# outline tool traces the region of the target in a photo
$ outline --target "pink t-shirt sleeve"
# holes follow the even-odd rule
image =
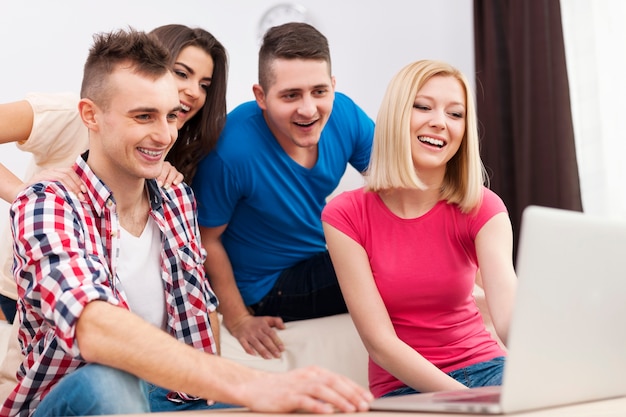
[[[362,189],[358,189],[341,193],[328,202],[322,213],[322,221],[337,229],[363,246],[360,235],[361,235],[358,226],[363,220],[363,212],[359,210],[359,206],[356,201],[357,197],[364,195]]]
[[[483,200],[475,216],[470,216],[468,221],[469,233],[473,240],[476,236],[481,228],[492,218],[497,214],[504,212],[504,213],[508,213],[506,206],[499,196],[491,190],[485,187],[483,190]]]

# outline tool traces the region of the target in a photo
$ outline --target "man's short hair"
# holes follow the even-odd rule
[[[264,90],[267,90],[275,81],[272,70],[272,64],[275,59],[299,59],[323,61],[328,64],[329,76],[331,72],[331,57],[327,38],[315,28],[309,24],[297,22],[292,22],[278,26],[272,27],[265,33],[262,45],[259,51],[258,73],[259,79],[259,83]]]
[[[88,98],[101,107],[106,108],[110,99],[108,84],[109,76],[118,66],[123,64],[139,74],[156,79],[171,71],[169,63],[169,52],[154,35],[130,28],[126,30],[121,30],[105,33],[98,33],[94,35],[94,41],[85,64],[81,92],[81,98]]]

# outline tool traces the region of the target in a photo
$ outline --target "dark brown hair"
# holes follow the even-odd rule
[[[170,71],[170,59],[168,51],[155,36],[130,28],[126,30],[119,30],[111,32],[95,34],[93,44],[89,51],[88,57],[84,66],[84,71],[81,89],[81,98],[88,98],[105,109],[108,107],[111,90],[108,86],[109,76],[119,64],[126,64],[139,74],[157,79]]]
[[[277,59],[303,59],[323,61],[327,62],[329,73],[331,72],[331,60],[328,42],[326,37],[315,28],[309,24],[297,22],[293,22],[270,28],[264,35],[263,42],[259,52],[258,73],[259,83],[263,89],[267,91],[274,82],[272,67],[273,61]]]
[[[168,154],[166,159],[183,174],[186,182],[190,185],[195,174],[199,161],[213,149],[222,130],[226,119],[226,100],[228,61],[227,53],[224,47],[212,34],[200,28],[191,28],[178,24],[171,24],[156,28],[150,32],[156,36],[169,51],[170,57],[170,66],[172,66],[183,49],[189,46],[199,47],[212,57],[214,66],[211,84],[208,89],[205,103],[202,109],[180,129],[178,139]]]

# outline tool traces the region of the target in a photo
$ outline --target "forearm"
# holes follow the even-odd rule
[[[29,102],[25,100],[15,102],[0,104],[0,143],[23,142],[29,138],[33,126],[34,114],[33,110]]]
[[[476,249],[485,297],[489,313],[498,337],[506,344],[517,287],[517,278],[512,261],[513,234],[507,213],[501,213],[496,215],[485,224],[479,232],[476,238]]]
[[[76,335],[82,355],[86,361],[98,363],[125,371],[164,388],[184,392],[204,398],[223,402],[240,403],[236,387],[251,378],[258,377],[260,373],[221,358],[199,351],[178,341],[166,333],[151,325],[129,311],[101,301],[93,301],[86,306],[78,321]],[[167,360],[167,366],[162,365]]]
[[[34,118],[33,111],[29,103],[25,100],[15,102],[0,104],[0,144],[15,142],[23,142],[27,140],[31,132]],[[24,186],[22,181],[4,166],[0,163],[0,198],[10,203],[15,199],[15,197]]]
[[[210,324],[217,350],[217,355],[221,355],[221,344],[220,346],[221,341],[220,326],[219,319],[217,311],[212,311],[209,315]]]
[[[493,324],[496,333],[502,342],[506,345],[508,340],[508,333],[512,316],[515,296],[517,285],[517,281],[516,277],[513,273],[511,278],[508,279],[508,285],[504,285],[500,286],[496,289],[489,288],[485,291],[487,304]]]
[[[0,198],[9,203],[12,203],[17,195],[25,186],[22,180],[16,176],[7,168],[4,165],[0,164]]]
[[[465,388],[462,384],[458,382],[439,369],[413,349],[395,336],[389,334],[389,337],[378,337],[373,341],[364,341],[369,354],[373,361],[404,383],[420,392],[426,392],[459,389]]]
[[[205,270],[210,281],[212,287],[219,301],[219,311],[223,316],[224,324],[228,328],[242,317],[250,315],[247,309],[237,286],[231,264],[227,254],[222,244],[218,241],[207,243],[204,244],[207,254],[207,260],[205,263]]]

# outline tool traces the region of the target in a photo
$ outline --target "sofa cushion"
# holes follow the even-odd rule
[[[253,368],[271,371],[285,371],[311,365],[317,365],[349,377],[364,387],[368,386],[367,370],[368,356],[348,313],[328,317],[290,322],[286,323],[286,329],[277,331],[286,348],[280,358],[268,359],[247,354],[236,339],[222,325],[220,334],[221,342],[221,356]]]

